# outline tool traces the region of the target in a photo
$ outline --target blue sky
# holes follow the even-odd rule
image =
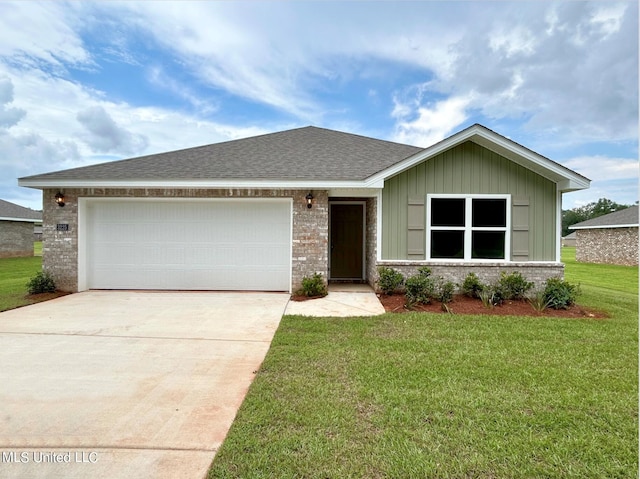
[[[233,139],[309,125],[335,129],[425,147],[478,122],[592,179],[592,189],[565,195],[563,208],[573,208],[604,197],[629,205],[638,200],[638,2],[457,1],[357,2],[308,1],[302,2],[59,2],[1,1],[0,10],[0,198],[40,210],[41,192],[17,186],[17,177]]]

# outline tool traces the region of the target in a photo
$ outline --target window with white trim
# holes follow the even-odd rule
[[[464,260],[508,260],[510,250],[510,195],[427,195],[427,254],[429,259]]]

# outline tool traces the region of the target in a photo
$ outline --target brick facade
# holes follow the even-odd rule
[[[26,257],[34,255],[34,227],[33,223],[21,221],[0,221],[0,258],[15,257]]]
[[[57,189],[44,190],[43,233],[43,268],[52,274],[58,288],[64,291],[74,292],[78,290],[78,198],[105,197],[138,198],[142,197],[161,198],[270,198],[285,197],[293,199],[292,287],[293,291],[299,288],[303,277],[312,275],[317,272],[327,278],[328,250],[328,194],[324,191],[314,191],[313,208],[307,209],[305,197],[310,191],[275,189],[262,190],[244,189],[114,189],[89,188],[85,189],[65,189],[65,207],[59,207],[54,200]],[[56,224],[68,224],[68,231],[57,231]],[[30,239],[33,234],[33,226],[30,225]]]
[[[564,264],[552,262],[520,263],[458,263],[403,261],[390,261],[386,260],[378,262],[378,266],[384,266],[391,267],[401,272],[406,278],[416,274],[421,266],[428,266],[432,271],[432,276],[441,276],[446,280],[461,284],[469,273],[474,272],[482,282],[490,284],[498,280],[502,271],[508,274],[519,271],[526,280],[534,282],[535,286],[540,287],[549,277],[564,277]]]
[[[65,190],[65,206],[61,207],[56,204],[55,195],[58,190],[44,190],[43,195],[43,231],[42,235],[43,269],[51,274],[58,289],[69,292],[77,292],[78,268],[78,224],[77,220],[78,206],[78,191]],[[57,231],[57,225],[68,225],[68,231]]]
[[[74,292],[78,290],[78,198],[105,197],[134,198],[292,198],[293,203],[292,278],[292,292],[300,288],[303,277],[319,273],[327,279],[328,265],[329,198],[326,191],[313,191],[313,208],[307,209],[305,199],[309,190],[266,189],[116,189],[89,188],[85,189],[65,189],[65,207],[59,207],[54,200],[57,189],[44,190],[43,253],[43,267],[54,276],[57,287],[64,291]],[[519,271],[529,280],[539,285],[551,276],[563,276],[564,265],[557,263],[512,263],[508,264],[466,263],[457,264],[445,263],[422,263],[406,261],[377,261],[377,198],[367,198],[365,207],[366,221],[366,232],[365,249],[367,282],[375,287],[377,279],[377,266],[382,265],[394,267],[407,276],[414,274],[421,265],[428,265],[435,274],[460,284],[469,272],[475,272],[483,282],[491,282],[498,278],[501,271]],[[68,230],[59,232],[56,228],[57,224],[68,225]],[[33,226],[29,224],[29,237],[32,242]]]
[[[313,205],[311,209],[306,208],[305,197],[308,191],[295,191],[293,213],[293,250],[292,292],[300,289],[302,280],[306,276],[311,276],[316,273],[320,273],[324,277],[326,282],[328,275],[328,230],[329,212],[328,195],[326,191],[313,191]]]
[[[638,251],[639,246],[638,233],[638,227],[631,227],[627,228],[610,228],[576,229],[576,259],[578,262],[625,265],[634,266],[639,264]]]
[[[375,287],[375,281],[377,277],[377,269],[376,265],[377,257],[377,198],[368,198],[366,201],[366,229],[365,227],[366,237],[365,243],[366,247],[366,252],[365,256],[366,260],[366,281],[373,287]]]

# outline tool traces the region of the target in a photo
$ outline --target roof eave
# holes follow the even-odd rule
[[[379,187],[362,180],[285,180],[263,179],[214,179],[192,180],[91,180],[53,179],[38,179],[22,178],[17,181],[20,186],[38,189],[64,188],[187,188],[224,189],[228,188],[265,189],[273,188],[298,189],[366,188],[366,189]]]
[[[561,181],[557,182],[559,191],[564,193],[568,192],[577,191],[589,188],[591,181],[587,179],[581,181],[578,179],[568,179]]]
[[[41,219],[34,219],[24,218],[12,217],[0,216],[0,221],[9,221],[18,222],[37,223],[41,223],[44,221]]]
[[[626,224],[604,225],[582,226],[569,226],[570,231],[571,230],[595,229],[603,229],[624,228],[628,228],[639,227],[638,223],[633,224]]]

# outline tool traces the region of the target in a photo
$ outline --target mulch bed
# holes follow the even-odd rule
[[[55,292],[34,294],[29,294],[24,297],[31,302],[28,304],[33,304],[50,300],[54,299],[71,294],[71,293],[56,290]]]
[[[573,306],[566,310],[545,309],[542,313],[537,311],[526,301],[506,301],[502,304],[491,308],[485,307],[480,300],[462,295],[456,295],[451,303],[447,303],[448,312],[440,302],[425,305],[419,304],[410,309],[406,307],[405,294],[396,294],[392,295],[378,294],[379,299],[387,312],[401,313],[416,312],[446,313],[477,315],[502,315],[548,317],[577,318],[605,318],[610,317],[607,313],[578,305]]]
[[[47,300],[54,299],[58,297],[65,296],[71,294],[70,293],[57,290],[53,292],[34,294],[30,294],[26,295],[26,298],[32,300],[39,302]]]

